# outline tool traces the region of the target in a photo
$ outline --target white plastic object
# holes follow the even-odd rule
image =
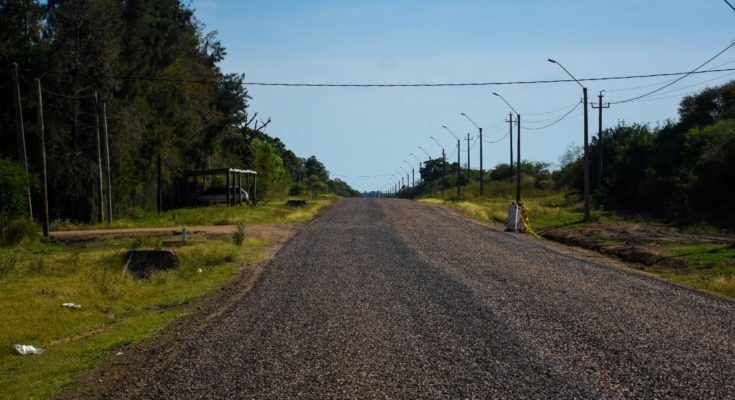
[[[24,355],[39,355],[44,353],[46,351],[43,349],[39,348],[29,345],[16,344],[12,346],[14,347],[14,348],[19,354]]]
[[[81,305],[69,302],[65,302],[67,303],[62,303],[62,306],[65,307],[70,308],[77,309],[81,308]]]

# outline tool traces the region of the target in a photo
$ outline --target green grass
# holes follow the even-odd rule
[[[129,238],[87,243],[82,245],[38,244],[0,250],[0,257],[4,264],[0,284],[0,309],[4,310],[0,333],[0,397],[11,399],[46,398],[56,392],[78,372],[95,364],[112,348],[147,336],[183,312],[180,306],[217,287],[232,277],[242,265],[250,264],[262,258],[269,242],[263,239],[246,238],[242,246],[235,246],[230,239],[202,241],[176,250],[182,265],[176,270],[155,272],[149,279],[135,279],[123,274],[123,255],[126,249],[140,247],[139,239]],[[39,356],[18,356],[11,347],[15,343],[34,345],[45,349],[46,353]],[[77,310],[61,307],[62,302],[80,303],[82,308]]]
[[[319,209],[333,202],[336,198],[323,196],[316,200],[308,199],[306,207],[293,208],[285,205],[285,201],[262,203],[254,207],[250,207],[246,205],[234,206],[217,205],[202,207],[184,208],[167,211],[159,214],[154,212],[140,212],[133,216],[115,219],[112,223],[94,224],[74,224],[63,221],[53,221],[51,231],[101,229],[115,229],[212,225],[221,225],[290,223],[307,221],[314,217]]]
[[[192,235],[190,245],[174,249],[181,261],[179,269],[155,272],[148,279],[135,279],[122,273],[125,252],[130,249],[159,247],[166,237],[141,235],[129,238],[98,240],[73,244],[46,242],[33,242],[0,249],[0,310],[4,311],[0,324],[0,399],[29,399],[50,397],[82,371],[96,365],[116,347],[146,337],[185,312],[182,305],[220,286],[234,276],[243,265],[249,265],[263,258],[271,244],[265,239],[244,237],[239,247],[230,236],[218,240]],[[137,218],[125,218],[104,225],[78,225],[64,224],[56,229],[95,229],[235,224],[293,223],[309,220],[323,207],[337,199],[332,197],[323,197],[299,208],[285,207],[284,202],[263,204],[256,207],[231,207],[217,206],[175,210],[160,214],[139,214]],[[46,353],[39,356],[19,356],[11,347],[15,343],[32,345],[46,349]],[[82,309],[69,309],[61,306],[65,302],[81,303]]]
[[[506,224],[510,204],[515,198],[515,185],[507,181],[502,182],[490,182],[485,185],[485,194],[480,198],[479,193],[479,184],[472,184],[462,188],[462,198],[447,197],[457,192],[446,191],[445,197],[436,196],[421,198],[419,202],[443,206],[457,210],[472,218],[486,222]],[[522,190],[522,199],[527,208],[530,221],[534,229],[547,229],[557,227],[582,224],[583,213],[579,196],[569,196],[553,190],[537,188],[532,185],[523,185]],[[595,213],[595,217],[599,220],[599,213]]]

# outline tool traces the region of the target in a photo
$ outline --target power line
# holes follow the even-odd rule
[[[507,137],[510,133],[511,132],[506,132],[505,135],[498,139],[493,141],[486,141],[484,140],[485,143],[492,144],[497,143],[501,141]]]
[[[628,102],[636,100],[649,96],[662,90],[674,84],[688,76],[697,72],[698,70],[706,65],[734,46],[735,46],[735,41],[734,41],[718,53],[697,67],[689,73],[683,75],[669,83],[645,94],[628,99],[609,103],[614,104],[619,104]]]
[[[97,79],[105,78],[110,79],[142,81],[149,81],[198,84],[237,84],[247,86],[270,86],[293,87],[329,87],[342,88],[346,87],[359,88],[431,87],[491,86],[561,83],[576,82],[571,79],[516,81],[477,82],[461,83],[420,83],[398,84],[345,84],[323,83],[253,82],[235,82],[219,80],[196,79],[181,79],[154,77],[127,77],[112,75],[99,75],[90,77]],[[726,68],[722,69],[698,70],[684,72],[662,73],[600,77],[578,79],[578,81],[597,81],[620,80],[674,76],[685,76],[696,74],[735,71],[735,68]],[[70,76],[70,74],[62,73],[49,73],[49,74]]]
[[[581,101],[577,103],[577,104],[561,117],[555,121],[547,125],[540,127],[533,128],[531,127],[522,126],[523,129],[530,130],[542,130],[550,127],[560,122],[565,119],[583,103]]]
[[[735,6],[732,5],[728,0],[724,0],[727,5],[734,11],[735,11]]]

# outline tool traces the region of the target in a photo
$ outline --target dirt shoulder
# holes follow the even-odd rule
[[[102,238],[112,238],[127,237],[139,235],[159,236],[182,235],[182,228],[164,227],[166,228],[142,228],[120,229],[93,230],[59,231],[50,232],[50,237],[55,240],[64,241],[79,241],[94,240]],[[294,224],[260,224],[256,225],[247,225],[245,228],[247,234],[272,240],[277,243],[285,241],[293,234],[294,228]],[[237,225],[214,225],[210,226],[196,226],[186,227],[187,234],[203,234],[209,236],[223,236],[232,234],[237,229]]]
[[[580,227],[567,227],[542,230],[538,233],[548,239],[581,247],[617,257],[625,261],[650,266],[657,266],[673,268],[686,268],[688,264],[686,254],[675,255],[671,249],[700,246],[704,249],[714,246],[735,246],[735,235],[700,233],[686,232],[678,228],[662,224],[648,223],[632,223],[630,224],[597,224]]]

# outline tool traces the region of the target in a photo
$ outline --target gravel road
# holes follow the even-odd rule
[[[735,302],[701,294],[637,273],[586,261],[556,252],[533,238],[501,232],[429,206],[407,201],[384,199],[341,200],[305,227],[264,267],[264,272],[253,290],[212,320],[206,329],[186,335],[165,357],[159,356],[126,372],[130,387],[115,385],[93,394],[98,397],[187,399],[206,398],[630,398],[735,398]]]

